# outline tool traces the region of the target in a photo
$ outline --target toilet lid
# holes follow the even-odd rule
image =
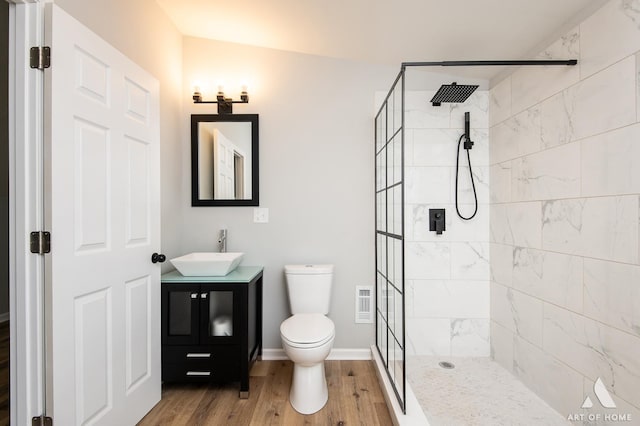
[[[304,344],[310,344],[324,341],[333,336],[335,329],[334,323],[327,317],[321,314],[297,314],[283,321],[280,327],[281,335],[287,340],[293,343]]]

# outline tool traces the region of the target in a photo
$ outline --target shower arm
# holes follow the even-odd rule
[[[401,66],[403,70],[407,67],[443,66],[533,66],[541,66],[556,65],[573,66],[577,64],[577,59],[561,60],[549,60],[546,59],[542,60],[485,60],[463,61],[449,61],[427,62],[403,62]]]

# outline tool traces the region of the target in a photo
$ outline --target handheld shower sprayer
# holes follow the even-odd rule
[[[472,149],[474,143],[475,142],[471,141],[470,134],[470,112],[465,112],[464,118],[465,122],[465,126],[464,137],[465,140],[464,145],[464,149],[467,150]]]
[[[464,220],[470,220],[477,214],[478,208],[477,192],[476,191],[472,170],[469,151],[472,149],[474,143],[470,137],[470,112],[465,112],[464,121],[465,119],[464,128],[464,134],[461,135],[458,142],[456,162],[455,194],[455,203],[456,211],[459,217]],[[458,197],[458,185],[459,165],[460,145],[464,141],[463,147],[466,151],[468,160],[469,172],[474,198],[475,206],[473,214],[468,217],[462,215],[459,208]]]

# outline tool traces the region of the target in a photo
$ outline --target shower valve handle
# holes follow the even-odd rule
[[[429,209],[429,217],[430,231],[435,231],[439,235],[443,233],[446,229],[445,222],[446,217],[445,214],[445,209]]]

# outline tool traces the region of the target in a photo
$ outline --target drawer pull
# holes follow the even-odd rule
[[[210,358],[212,354],[208,353],[187,353],[186,357],[189,358]]]
[[[210,376],[212,372],[208,371],[187,371],[186,375],[189,376]]]

